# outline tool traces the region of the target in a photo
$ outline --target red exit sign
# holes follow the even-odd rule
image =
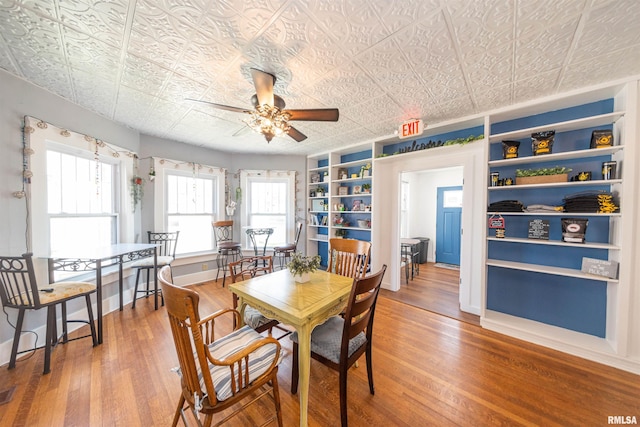
[[[422,120],[416,119],[408,121],[402,123],[399,128],[399,137],[400,139],[412,137],[417,136],[422,134],[424,130],[424,125]]]

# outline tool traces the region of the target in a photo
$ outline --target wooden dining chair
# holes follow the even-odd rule
[[[371,243],[366,241],[351,239],[341,239],[333,238],[329,240],[329,258],[327,271],[341,275],[354,278],[365,276],[369,265]]]
[[[370,393],[374,396],[374,390],[372,360],[372,336],[374,316],[377,299],[384,274],[386,270],[385,264],[380,271],[364,278],[355,278],[348,302],[344,318],[340,316],[333,316],[313,330],[311,336],[311,357],[329,367],[339,372],[341,425],[347,427],[347,374],[350,367],[355,364],[362,354],[366,354],[367,371]],[[293,395],[297,393],[299,372],[298,365],[298,336],[295,331],[291,336],[293,347],[291,391]]]
[[[171,232],[154,232],[148,231],[148,243],[153,244],[157,244],[157,269],[166,266],[170,266],[175,259],[176,248],[179,235],[179,231]],[[138,297],[140,293],[147,297],[158,291],[157,289],[150,289],[150,279],[151,273],[154,269],[154,257],[152,256],[136,260],[132,263],[131,267],[137,270],[136,275],[136,279],[133,296],[132,308],[135,308]],[[143,270],[146,272],[146,289],[139,289],[139,283],[140,275]]]
[[[281,427],[283,426],[277,375],[281,354],[280,342],[271,337],[264,337],[248,326],[237,328],[227,335],[217,335],[217,327],[224,323],[223,315],[231,315],[239,322],[239,312],[232,309],[222,309],[201,319],[199,312],[199,294],[191,289],[172,285],[169,267],[162,267],[159,276],[179,363],[178,373],[181,379],[182,389],[172,426],[176,426],[180,417],[187,426],[185,410],[190,409],[200,425],[211,426],[214,420],[214,415],[237,404],[241,405],[214,425],[219,426],[265,395],[272,394],[276,414],[264,424],[274,421]],[[200,414],[204,415],[204,421],[200,420]]]
[[[294,242],[285,244],[281,246],[277,246],[273,248],[274,252],[274,257],[279,261],[278,265],[280,269],[284,269],[288,261],[288,260],[294,252],[296,252],[299,240],[303,226],[303,222],[299,222],[296,227],[296,231],[295,238]]]
[[[18,312],[11,354],[8,369],[15,367],[24,318],[26,311],[47,308],[47,316],[44,348],[45,349],[43,374],[48,374],[50,370],[51,351],[60,342],[65,343],[69,341],[68,334],[68,323],[76,322],[89,324],[90,328],[90,335],[86,335],[73,339],[92,337],[94,347],[98,345],[90,295],[96,293],[96,285],[92,283],[68,281],[48,284],[42,287],[37,284],[31,252],[18,257],[0,256],[0,298],[4,308],[16,308]],[[87,320],[68,320],[66,302],[84,296],[87,312]],[[63,334],[59,337],[57,333],[57,323],[56,308],[61,305]]]
[[[246,257],[239,260],[229,263],[229,276],[233,283],[252,278],[258,275],[273,273],[273,260],[272,256],[255,256],[253,257]],[[267,331],[270,337],[275,326],[286,333],[278,337],[279,340],[292,332],[279,326],[279,321],[267,318],[259,311],[251,306],[247,305],[244,312],[244,323],[250,326],[259,333]],[[233,308],[237,310],[238,302],[238,296],[233,292]]]

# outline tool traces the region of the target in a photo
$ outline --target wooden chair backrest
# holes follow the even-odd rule
[[[352,288],[344,318],[345,319],[341,346],[341,363],[346,362],[348,357],[349,341],[361,332],[365,331],[368,343],[371,343],[374,316],[377,299],[384,274],[386,270],[387,266],[383,265],[382,269],[378,272],[363,278],[354,279],[354,284]]]
[[[4,256],[0,257],[0,299],[4,307],[37,309],[41,307],[31,253],[26,253],[19,257],[8,257]]]
[[[233,283],[255,277],[256,275],[273,273],[273,256],[253,256],[251,257],[245,257],[239,260],[229,263],[229,269],[230,277]]]
[[[198,293],[189,289],[176,286],[171,283],[171,271],[169,266],[165,266],[160,271],[158,277],[161,285],[176,350],[179,362],[181,373],[183,391],[183,395],[193,396],[197,395],[200,400],[207,394],[212,405],[216,403],[216,396],[204,349],[205,343],[199,324],[200,318],[198,309],[199,305],[199,297]],[[203,375],[206,390],[201,390],[199,374]],[[193,354],[197,353],[197,359]]]
[[[175,258],[175,254],[177,245],[177,242],[180,231],[170,232],[156,232],[148,231],[148,242],[151,244],[159,244],[158,249],[158,256],[169,256]]]
[[[330,243],[329,258],[327,271],[341,275],[354,278],[360,278],[365,276],[368,267],[371,247],[371,243],[365,241],[353,239],[339,239],[331,238]]]

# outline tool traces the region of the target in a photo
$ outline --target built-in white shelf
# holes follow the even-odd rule
[[[542,265],[516,262],[503,260],[487,259],[487,265],[490,266],[525,271],[535,272],[568,277],[572,277],[576,278],[617,283],[619,280],[585,273],[579,270],[560,267]]]
[[[620,250],[619,246],[607,243],[594,243],[590,242],[580,243],[573,243],[556,240],[550,240],[507,237],[503,238],[489,237],[486,239],[490,241],[509,242],[514,243],[535,244],[540,245],[561,246],[576,247],[594,249],[616,250]]]
[[[568,131],[607,125],[614,123],[619,119],[624,116],[624,110],[615,112],[560,122],[507,132],[489,136],[489,142],[494,144],[503,140],[516,140],[521,138],[530,137],[532,133],[550,130],[554,130],[558,133]]]
[[[620,184],[623,180],[619,179],[613,179],[611,180],[600,180],[578,181],[556,182],[552,183],[532,184],[526,184],[488,187],[488,191],[514,190],[527,189],[534,189],[560,187],[587,186]]]
[[[372,176],[373,175],[368,175],[370,176],[359,177],[353,178],[341,179],[333,180],[332,183],[338,183],[336,184],[345,183],[360,181],[367,180],[371,180]]]
[[[584,216],[591,217],[620,217],[622,213],[598,213],[590,212],[592,213],[569,212],[487,212],[487,215],[492,216],[496,215],[507,216],[550,216],[573,217],[580,217]]]
[[[578,159],[593,157],[606,156],[613,154],[624,149],[624,145],[615,145],[617,146],[595,149],[588,149],[563,152],[534,156],[516,157],[518,158],[493,160],[488,162],[490,167],[507,166],[523,164],[537,163]]]

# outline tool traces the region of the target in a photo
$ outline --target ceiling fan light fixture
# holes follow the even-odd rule
[[[287,134],[291,127],[288,122],[290,116],[287,112],[283,112],[276,106],[272,106],[264,103],[263,105],[257,106],[255,111],[250,113],[250,117],[244,121],[255,132],[263,134],[268,142],[275,136],[281,136]]]

